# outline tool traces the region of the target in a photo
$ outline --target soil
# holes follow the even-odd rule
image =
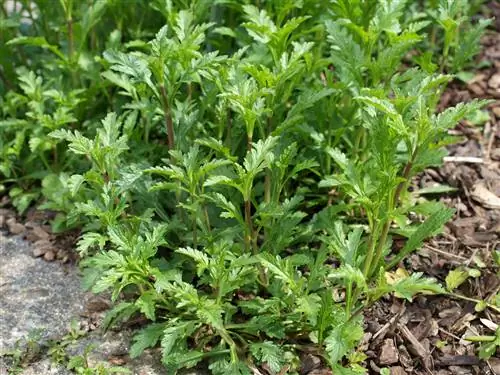
[[[477,66],[485,66],[475,71],[475,77],[466,83],[455,80],[443,94],[440,109],[477,98],[494,100],[484,109],[487,115],[479,124],[472,120],[462,122],[449,134],[460,138],[460,142],[448,147],[449,153],[442,168],[426,170],[415,182],[417,188],[427,188],[446,185],[456,188],[455,192],[440,196],[440,200],[456,210],[455,218],[446,226],[444,234],[427,242],[421,250],[410,257],[403,265],[408,272],[422,272],[444,283],[449,271],[463,266],[480,271],[480,276],[469,279],[459,287],[456,293],[467,298],[478,299],[498,298],[500,287],[499,269],[493,258],[493,253],[500,250],[500,32],[500,3],[493,1],[488,6],[495,19],[495,31],[491,30],[482,40],[482,52],[477,60]],[[382,367],[388,367],[392,375],[414,374],[459,375],[491,375],[500,374],[500,353],[486,361],[481,361],[477,355],[478,346],[465,340],[466,336],[493,335],[495,327],[500,321],[500,310],[487,308],[480,312],[476,311],[476,302],[445,296],[419,296],[411,303],[405,303],[395,297],[381,301],[365,314],[367,333],[365,349],[371,374],[379,374]]]
[[[478,359],[478,345],[465,340],[467,336],[492,335],[500,320],[500,312],[494,308],[487,308],[477,311],[477,299],[485,300],[498,297],[500,289],[499,268],[493,257],[494,252],[500,249],[500,2],[494,1],[487,6],[494,18],[494,26],[482,40],[482,51],[477,60],[478,67],[473,78],[466,83],[456,79],[443,93],[440,109],[477,98],[495,100],[486,107],[484,118],[462,122],[449,133],[460,141],[448,147],[449,154],[441,168],[427,170],[414,182],[417,189],[451,185],[456,191],[430,196],[439,199],[456,210],[455,218],[446,226],[445,233],[427,242],[421,250],[413,255],[401,265],[409,272],[420,272],[437,279],[444,284],[448,272],[461,266],[480,271],[480,276],[468,278],[455,292],[460,296],[419,296],[410,304],[392,296],[382,300],[365,313],[366,333],[362,348],[367,356],[366,362],[370,374],[379,374],[382,368],[390,368],[390,375],[423,374],[448,375],[491,375],[500,374],[500,353],[486,361]],[[42,257],[47,261],[74,262],[78,259],[71,250],[79,233],[60,236],[53,235],[47,225],[48,214],[31,211],[22,222],[17,222],[14,212],[0,208],[0,225],[14,234],[20,234],[33,243],[33,256]],[[304,375],[331,375],[331,370],[322,369],[318,357],[304,358]],[[86,320],[95,328],[98,324],[93,317],[92,308],[101,313],[101,306],[90,306],[90,314]]]

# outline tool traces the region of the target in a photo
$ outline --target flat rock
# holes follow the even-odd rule
[[[71,371],[60,365],[52,363],[50,359],[45,359],[38,362],[34,363],[27,367],[22,370],[21,375],[70,375],[74,374]],[[0,365],[0,375],[7,375],[8,373],[5,369],[4,371]]]
[[[21,375],[68,375],[73,373],[63,364],[52,363],[46,351],[49,339],[59,340],[67,334],[73,319],[80,320],[88,306],[98,298],[82,291],[80,287],[81,283],[77,268],[64,266],[57,262],[49,263],[33,256],[34,245],[18,237],[7,237],[0,232],[0,311],[0,375],[8,375],[11,368],[12,358],[7,355],[14,350],[17,342],[22,347],[24,342],[35,333],[39,335],[36,339],[41,349],[39,356],[29,361],[19,373]],[[132,374],[145,375],[156,375],[165,374],[165,369],[161,363],[161,352],[157,349],[146,350],[139,358],[131,359],[128,354],[133,334],[129,329],[118,332],[110,331],[105,334],[98,330],[86,334],[64,349],[69,356],[81,356],[91,344],[93,348],[88,355],[88,362],[91,368],[101,364],[107,367],[120,365],[130,370]],[[179,374],[186,375],[208,375],[204,370],[188,370]],[[107,306],[99,306],[98,311],[107,308]]]
[[[40,342],[57,337],[67,332],[71,320],[78,317],[82,311],[87,296],[80,287],[81,283],[75,268],[66,268],[57,263],[47,263],[40,259],[36,259],[32,257],[33,250],[27,242],[22,240],[18,237],[5,237],[0,231],[0,296],[0,353],[13,348],[17,341],[24,338],[35,331],[40,331]]]

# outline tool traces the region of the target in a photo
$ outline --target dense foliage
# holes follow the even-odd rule
[[[213,374],[248,374],[259,366],[270,374],[298,373],[301,353],[315,353],[338,374],[362,374],[364,356],[354,350],[363,335],[362,310],[390,292],[408,300],[417,293],[440,293],[443,289],[435,281],[394,269],[428,237],[439,232],[453,212],[437,202],[428,201],[408,189],[414,176],[425,168],[440,165],[448,141],[447,130],[485,104],[476,101],[435,113],[440,95],[453,74],[467,68],[478,51],[479,40],[490,21],[473,19],[481,1],[327,0],[160,0],[18,1],[3,5],[0,21],[0,181],[20,213],[33,204],[59,212],[52,225],[55,232],[83,228],[78,245],[87,287],[97,293],[110,290],[117,304],[105,320],[107,327],[141,313],[151,322],[136,335],[130,354],[138,357],[145,348],[160,344],[168,373],[206,361]],[[393,253],[391,237],[396,234],[407,238],[403,248]]]

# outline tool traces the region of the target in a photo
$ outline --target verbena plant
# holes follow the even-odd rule
[[[130,353],[136,357],[149,347],[161,344],[164,363],[170,373],[205,362],[214,374],[250,374],[258,368],[270,374],[299,373],[301,353],[314,353],[336,372],[348,374],[363,373],[363,354],[354,350],[363,334],[363,310],[388,293],[410,300],[416,293],[439,293],[445,291],[433,280],[393,269],[452,217],[453,211],[436,202],[418,202],[407,192],[413,177],[427,167],[440,165],[449,128],[485,104],[479,100],[435,113],[440,94],[452,76],[436,74],[432,64],[443,64],[443,70],[463,69],[455,57],[424,54],[428,32],[440,27],[434,13],[415,15],[415,4],[403,1],[263,1],[255,3],[231,1],[166,1],[132,4],[123,14],[115,10],[121,1],[95,1],[88,10],[70,1],[62,1],[51,26],[45,3],[36,1],[36,9],[23,1],[24,10],[32,12],[28,35],[18,35],[16,17],[4,18],[1,25],[11,31],[10,50],[21,55],[34,46],[48,50],[42,61],[26,59],[26,68],[19,70],[19,88],[3,96],[1,160],[5,182],[21,211],[37,198],[36,182],[42,180],[43,207],[60,212],[53,228],[82,227],[84,232],[78,244],[87,287],[97,293],[109,290],[117,304],[105,320],[106,327],[142,313],[150,322],[136,336]],[[166,23],[160,28],[125,27],[138,18]],[[394,234],[408,238],[403,248],[393,253],[391,239]],[[436,43],[431,51],[456,51],[445,35],[444,44]],[[8,66],[3,70],[5,87],[16,83]],[[417,213],[424,220],[412,223],[409,213]],[[25,157],[29,145],[32,158]]]

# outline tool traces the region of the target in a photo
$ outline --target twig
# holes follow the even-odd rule
[[[484,164],[484,159],[479,157],[461,156],[447,156],[443,158],[444,163],[445,162],[466,163],[480,164]]]
[[[491,133],[488,142],[487,149],[485,157],[487,160],[491,160],[490,155],[491,157],[491,151],[493,146],[494,140],[496,136],[497,128],[497,123],[495,123],[495,124],[491,130]]]
[[[406,310],[406,306],[404,305],[403,305],[400,310],[383,326],[373,335],[372,340],[375,340],[378,336],[383,335],[381,339],[383,339],[387,330],[392,326],[393,326],[397,319],[398,321],[400,317],[401,317]]]
[[[447,335],[456,339],[457,340],[461,340],[461,338],[455,335],[450,332],[447,331],[442,328],[439,327],[438,329],[441,333],[442,332]]]
[[[424,248],[448,257],[454,258],[458,260],[466,261],[467,259],[467,258],[454,254],[435,248],[429,245],[425,245]]]
[[[466,262],[465,265],[467,267],[469,266],[473,259],[476,255],[479,249],[477,248],[475,249],[474,249],[472,254]],[[486,253],[490,253],[487,251],[489,250],[487,247],[486,252]],[[487,245],[489,248],[489,243]]]
[[[431,358],[429,350],[427,350],[413,334],[407,327],[401,324],[398,324],[399,331],[403,336],[412,346],[418,355],[422,360],[426,370],[430,371],[431,365]]]

